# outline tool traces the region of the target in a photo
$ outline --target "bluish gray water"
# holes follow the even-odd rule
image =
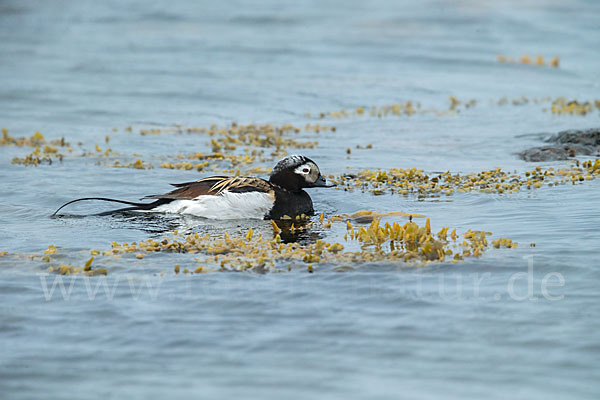
[[[200,2],[183,0],[166,3],[149,1],[4,1],[0,3],[0,124],[16,137],[41,132],[49,139],[65,137],[76,150],[61,163],[32,167],[10,164],[13,157],[28,154],[32,148],[0,147],[0,183],[3,195],[0,210],[0,248],[14,255],[0,258],[0,398],[225,398],[436,398],[595,399],[600,395],[599,330],[600,182],[595,181],[506,195],[461,193],[435,200],[324,189],[311,192],[317,210],[331,215],[367,209],[427,214],[436,232],[443,226],[485,230],[520,243],[517,249],[490,249],[481,257],[456,264],[442,263],[419,268],[403,265],[360,265],[344,274],[325,264],[309,275],[303,267],[288,273],[221,273],[173,275],[173,264],[192,262],[186,255],[160,253],[139,261],[133,257],[106,261],[107,278],[62,277],[45,273],[48,264],[29,259],[54,243],[69,262],[85,262],[91,248],[108,249],[111,242],[143,241],[173,227],[219,231],[270,230],[268,221],[217,222],[180,219],[164,222],[118,217],[52,219],[48,217],[61,203],[80,196],[97,195],[129,199],[166,191],[169,183],[196,179],[204,173],[156,168],[148,170],[109,168],[95,164],[100,159],[76,156],[110,139],[110,147],[125,155],[120,161],[135,161],[134,152],[156,165],[160,156],[211,150],[202,135],[138,135],[139,128],[200,127],[234,122],[303,125],[317,122],[338,127],[334,133],[298,133],[297,140],[319,140],[319,147],[301,151],[317,161],[323,172],[337,174],[367,168],[417,167],[429,171],[471,172],[495,168],[520,172],[533,168],[513,154],[540,141],[524,134],[599,126],[598,110],[585,116],[560,116],[541,111],[550,104],[496,105],[500,97],[599,99],[600,80],[600,4],[594,1],[326,2]],[[455,115],[418,114],[408,117],[355,117],[316,121],[304,115],[413,100],[424,108],[447,109],[450,96],[479,102]],[[560,68],[497,62],[497,54],[518,58],[522,55],[560,56]],[[346,228],[334,226],[325,239],[339,241]],[[346,153],[345,148],[368,144],[374,148]],[[566,161],[540,165],[564,168]]]

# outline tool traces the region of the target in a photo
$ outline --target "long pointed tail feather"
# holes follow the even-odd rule
[[[110,202],[125,204],[132,206],[124,208],[108,211],[97,214],[98,215],[107,215],[118,212],[141,210],[149,210],[160,205],[172,201],[169,199],[159,199],[153,202],[149,203],[140,203],[121,200],[108,198],[98,197],[87,197],[85,198],[81,198],[70,201],[64,204],[55,211],[51,216],[56,216],[59,211],[65,207],[76,202],[92,200],[96,200]]]

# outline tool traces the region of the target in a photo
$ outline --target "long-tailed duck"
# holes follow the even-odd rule
[[[134,211],[143,211],[185,214],[214,219],[262,218],[267,219],[279,219],[286,215],[292,217],[303,214],[308,215],[314,214],[313,202],[304,188],[336,186],[327,183],[315,162],[304,156],[292,155],[283,159],[276,164],[268,180],[256,177],[240,177],[214,176],[201,179],[197,181],[173,184],[177,189],[165,194],[146,196],[142,199],[156,199],[148,204],[100,197],[90,197],[73,200],[61,206],[53,215],[57,214],[64,207],[75,202],[86,200],[100,200],[126,204],[130,206],[98,214],[105,215],[117,212]]]

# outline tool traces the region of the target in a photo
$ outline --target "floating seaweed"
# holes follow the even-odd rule
[[[300,129],[288,124],[279,126],[269,124],[259,125],[252,124],[241,125],[235,124],[224,127],[213,125],[207,128],[185,128],[178,126],[171,128],[156,128],[140,131],[141,135],[172,133],[202,134],[210,139],[206,144],[212,152],[208,154],[198,152],[186,155],[180,154],[173,156],[155,156],[160,158],[175,159],[179,161],[164,161],[159,164],[160,168],[201,171],[206,170],[222,173],[242,173],[238,166],[242,165],[249,166],[257,162],[271,162],[275,159],[288,154],[286,149],[302,149],[313,148],[318,145],[318,141],[302,141],[283,136],[287,133],[299,133]],[[149,162],[136,162],[126,163],[116,162],[106,166],[113,167],[124,167],[146,169],[155,167]],[[308,125],[306,129],[316,133],[324,130],[335,131],[335,127],[328,127],[320,125]],[[271,170],[263,167],[247,167],[245,172],[258,173],[267,173]],[[273,149],[267,157],[264,149]],[[243,154],[239,154],[239,147],[242,147]]]
[[[332,118],[337,119],[356,116],[368,116],[381,118],[393,115],[394,116],[409,116],[420,112],[422,113],[427,111],[423,110],[420,110],[421,106],[420,103],[414,103],[411,101],[405,101],[407,102],[396,103],[388,105],[378,106],[357,106],[356,108],[348,110],[346,109],[342,109],[338,111],[322,112],[314,116],[319,119]],[[305,117],[309,118],[313,118],[313,114],[305,113]],[[306,127],[310,127],[309,123]]]
[[[143,162],[140,158],[136,160],[125,164],[121,164],[120,160],[116,160],[111,164],[106,166],[116,168],[124,168],[145,169],[150,169],[154,168],[152,164],[147,162]]]
[[[8,146],[13,145],[19,147],[36,147],[32,152],[24,157],[14,157],[11,164],[19,164],[28,166],[32,165],[37,166],[44,163],[51,164],[55,159],[62,162],[64,155],[58,152],[57,146],[66,148],[66,151],[70,152],[73,150],[69,147],[69,143],[65,141],[64,137],[48,142],[40,132],[37,132],[29,138],[25,137],[15,138],[8,135],[8,129],[2,128],[2,137],[0,140],[0,146]]]
[[[66,142],[64,137],[60,137],[62,138],[48,142],[40,132],[36,132],[30,137],[25,137],[15,138],[8,135],[8,129],[2,127],[2,138],[0,138],[0,146],[6,146],[13,145],[19,147],[38,147],[46,145],[50,147],[55,146],[65,147],[69,147],[71,145],[67,142]]]
[[[68,264],[60,264],[53,266],[48,267],[48,272],[54,272],[61,275],[71,275],[84,274],[88,276],[92,276],[107,275],[108,272],[106,268],[99,268],[93,269],[92,264],[94,260],[94,257],[92,257],[81,267],[79,267]],[[56,247],[52,246],[56,251]]]
[[[379,106],[359,106],[354,109],[343,109],[338,111],[322,112],[316,115],[308,113],[304,114],[306,118],[331,119],[335,119],[355,117],[358,118],[367,116],[381,118],[395,116],[409,116],[416,115],[433,114],[439,117],[458,114],[462,111],[473,108],[482,101],[475,99],[464,100],[451,95],[449,98],[449,107],[446,109],[439,109],[430,107],[426,108],[421,106],[421,104],[410,101]],[[521,96],[517,98],[509,99],[505,97],[495,100],[491,100],[489,104],[501,106],[511,104],[515,106],[522,106],[530,103],[537,104],[550,104],[552,107],[541,109],[544,111],[550,111],[555,114],[585,115],[593,111],[594,108],[600,110],[600,100],[579,100],[575,99],[569,100],[563,97],[554,98],[548,97],[541,97],[541,98]]]
[[[580,102],[577,99],[569,100],[563,97],[560,97],[553,100],[551,107],[551,112],[554,114],[585,115],[591,112],[594,107],[600,110],[600,100]]]
[[[398,212],[379,213],[371,211],[362,211],[351,215],[335,215],[325,220],[322,214],[317,221],[301,218],[271,222],[273,229],[271,237],[256,234],[252,228],[240,233],[215,235],[194,233],[184,234],[175,231],[160,240],[151,238],[144,241],[120,244],[113,241],[111,248],[100,253],[104,257],[115,257],[128,256],[143,260],[153,253],[161,252],[195,254],[195,265],[182,269],[181,264],[174,265],[174,273],[202,273],[221,270],[286,271],[299,266],[312,273],[322,265],[354,265],[353,269],[362,263],[385,262],[420,265],[431,262],[457,262],[469,257],[480,257],[490,246],[488,242],[489,232],[469,230],[461,235],[445,226],[437,233],[433,232],[428,218],[423,226],[412,221],[413,214]],[[333,223],[344,223],[346,228],[345,243],[329,242],[318,238],[306,242],[292,241],[286,242],[281,238],[286,234],[317,229],[329,229]],[[73,274],[84,273],[90,275],[107,274],[105,269],[92,270],[93,255],[82,268],[64,264],[49,267],[50,271],[62,274]],[[516,243],[509,239],[500,238],[491,242],[491,248],[517,248]],[[409,216],[410,220],[403,224],[396,222],[383,222],[383,218],[390,216]],[[45,253],[48,258],[56,253],[56,247],[51,245]],[[92,254],[98,255],[99,250],[91,250]]]
[[[358,190],[375,194],[394,193],[405,195],[415,194],[421,197],[438,197],[442,195],[451,195],[457,192],[475,192],[500,194],[517,192],[524,188],[529,189],[537,189],[543,186],[550,187],[568,183],[575,184],[600,177],[600,159],[582,162],[577,161],[568,168],[559,169],[538,167],[523,174],[512,174],[497,168],[492,170],[466,174],[452,173],[448,171],[440,174],[427,174],[421,169],[413,168],[407,169],[395,168],[388,170],[363,170],[355,174],[347,174],[339,176],[330,176],[331,180],[338,184],[337,189],[349,191]]]
[[[518,59],[518,61],[510,57],[506,57],[502,55],[497,55],[497,61],[501,63],[518,63],[531,65],[544,66],[550,66],[558,69],[560,60],[558,56],[555,57],[548,61],[544,60],[544,59],[541,55],[537,55],[534,61],[527,53]]]

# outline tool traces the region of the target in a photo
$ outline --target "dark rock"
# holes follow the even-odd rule
[[[544,140],[548,143],[554,143],[554,146],[544,146],[531,148],[518,153],[519,157],[526,161],[536,162],[547,161],[566,160],[581,155],[587,155],[598,154],[600,151],[600,128],[594,128],[585,130],[565,130]]]
[[[585,146],[591,146],[600,147],[600,128],[591,128],[593,129],[581,130],[568,130],[560,132],[545,141],[549,143],[564,144],[577,144]]]

